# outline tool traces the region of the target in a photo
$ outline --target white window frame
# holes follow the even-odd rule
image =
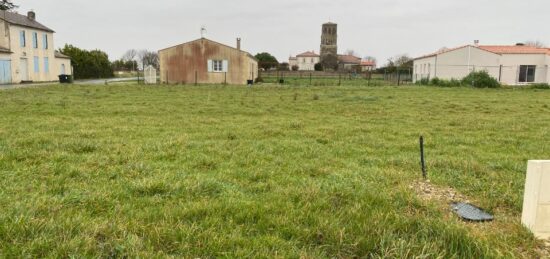
[[[215,73],[224,73],[228,72],[229,63],[228,60],[225,60],[217,59],[215,60],[208,60],[208,72]]]
[[[537,66],[535,65],[520,65],[518,68],[518,83],[524,84],[528,84],[535,83],[536,81],[536,74]],[[524,67],[526,68],[525,73],[525,81],[522,81],[520,80],[522,76],[522,72],[521,68]],[[532,72],[533,70],[533,80],[531,81],[527,79],[529,79],[528,77],[530,69]]]
[[[223,72],[223,60],[212,60],[212,72]]]

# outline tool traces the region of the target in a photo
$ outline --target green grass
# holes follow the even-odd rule
[[[173,86],[147,87],[132,85],[86,86],[55,86],[0,91],[0,257],[139,257],[326,258],[374,257],[462,258],[536,257],[540,245],[520,223],[523,189],[527,159],[549,158],[550,90],[490,90],[461,88],[397,87],[269,87]],[[449,213],[449,204],[424,200],[408,187],[419,179],[418,136],[425,135],[430,178],[435,185],[453,187],[496,215],[497,221],[486,224],[465,224]]]
[[[294,76],[286,76],[282,77],[272,76],[266,76],[261,79],[267,84],[280,84],[280,79],[284,79],[284,85],[289,86],[313,86],[317,87],[336,86],[363,86],[372,86],[370,87],[379,86],[392,86],[396,84],[389,81],[384,80],[382,75],[374,75],[370,80],[365,77],[365,75],[359,74],[354,76],[349,74],[342,74],[341,77],[337,76],[329,76],[323,77],[315,76],[310,79],[309,75],[305,72],[302,77]],[[400,82],[404,84],[406,83],[410,84],[412,82],[404,82]]]

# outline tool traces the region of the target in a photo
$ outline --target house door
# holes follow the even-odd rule
[[[62,64],[61,67],[61,75],[66,75],[66,69],[65,64]]]
[[[12,83],[11,72],[11,61],[9,60],[0,60],[0,84],[8,84]]]
[[[28,59],[26,59],[22,58],[21,60],[20,58],[20,73],[21,81],[29,81],[28,68]]]

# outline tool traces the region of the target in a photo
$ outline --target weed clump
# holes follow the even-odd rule
[[[550,89],[550,85],[546,83],[540,83],[531,85],[529,86],[533,89]]]

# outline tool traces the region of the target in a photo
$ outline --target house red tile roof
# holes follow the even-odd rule
[[[361,62],[361,66],[375,66],[376,64],[376,62],[374,61],[364,60],[362,61]]]
[[[339,55],[338,58],[339,62],[343,63],[354,64],[360,64],[361,62],[361,58],[353,56],[354,55]]]
[[[417,58],[415,58],[415,60],[424,58],[436,56],[444,53],[460,49],[470,46],[472,45],[464,45],[459,47],[453,48],[443,48],[433,53],[421,56]]]
[[[508,46],[486,45],[481,45],[483,46],[479,46],[479,48],[488,51],[493,52],[499,54],[546,54],[550,55],[550,48],[542,48],[531,46],[524,46],[518,45]]]
[[[464,48],[469,46],[497,54],[545,54],[550,55],[550,48],[542,48],[530,46],[514,45],[481,45],[477,46],[469,45],[462,46],[450,49],[445,48],[434,53],[415,58],[415,60],[424,58],[431,57],[452,51]]]
[[[319,57],[321,56],[312,51],[308,51],[306,52],[305,52],[296,56],[297,57]]]

